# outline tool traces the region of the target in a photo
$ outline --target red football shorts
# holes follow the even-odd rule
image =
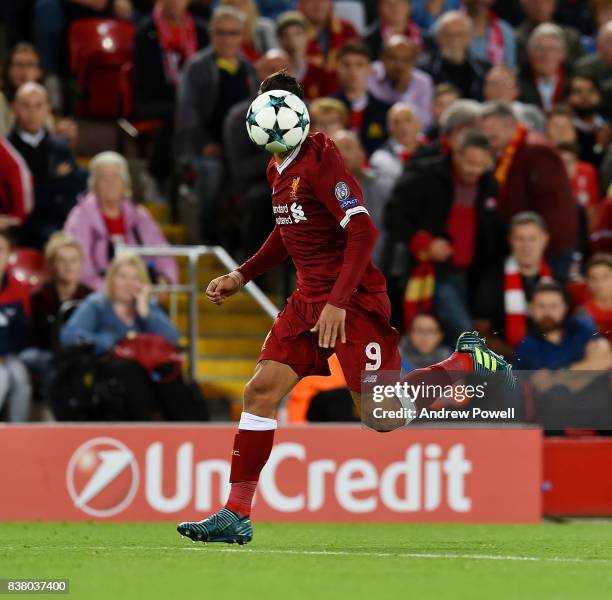
[[[330,375],[327,359],[335,352],[339,360],[349,389],[356,392],[361,390],[361,371],[391,370],[399,373],[401,362],[398,348],[399,332],[390,325],[390,302],[385,292],[376,293],[356,292],[346,310],[346,343],[336,342],[335,348],[321,348],[318,344],[318,334],[311,333],[326,302],[306,303],[297,291],[289,297],[287,305],[275,320],[261,350],[259,360],[271,360],[289,365],[300,378],[312,375]]]

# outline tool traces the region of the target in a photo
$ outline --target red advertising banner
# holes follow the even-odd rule
[[[257,520],[305,522],[535,522],[541,518],[541,433],[538,429],[402,430],[382,435],[355,426],[284,427],[277,431],[273,452],[261,476],[253,515]],[[54,520],[177,521],[200,518],[217,509],[227,497],[231,447],[235,428],[227,426],[135,425],[31,425],[0,425],[0,520]]]
[[[548,438],[544,440],[543,453],[544,466],[543,489],[543,502],[545,514],[553,516],[612,516],[612,477],[609,472],[612,465],[612,440],[605,437],[581,438],[580,439]]]

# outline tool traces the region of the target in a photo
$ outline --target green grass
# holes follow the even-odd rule
[[[552,598],[608,599],[612,597],[612,523],[543,524],[534,526],[482,525],[306,525],[256,524],[254,541],[246,547],[195,544],[178,536],[172,524],[48,523],[0,523],[0,578],[69,577],[71,590],[68,598],[95,600],[166,600],[197,598],[221,600],[243,597],[249,600],[336,599],[461,599]]]

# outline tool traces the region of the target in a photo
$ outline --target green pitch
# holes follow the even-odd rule
[[[219,600],[246,598],[250,600],[389,599],[519,599],[612,598],[612,523],[600,522],[522,526],[418,525],[276,525],[256,523],[254,541],[246,547],[195,544],[178,536],[173,524],[29,523],[0,524],[0,578],[70,578],[70,595],[57,597],[90,600],[178,600],[196,598]]]

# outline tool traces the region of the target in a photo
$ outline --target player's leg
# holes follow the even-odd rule
[[[244,388],[244,404],[238,431],[234,439],[230,477],[231,489],[229,498],[224,508],[202,521],[180,523],[177,529],[181,534],[195,541],[236,543],[243,544],[252,540],[252,526],[250,520],[250,514],[252,501],[260,474],[271,452],[277,423],[274,418],[279,402],[294,386],[298,379],[296,372],[288,365],[272,360],[261,360],[256,367],[254,375]]]

